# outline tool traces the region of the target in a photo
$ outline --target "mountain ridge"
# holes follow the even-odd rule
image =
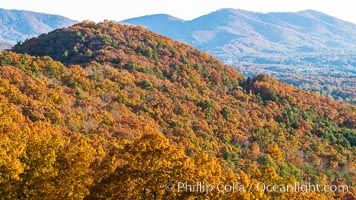
[[[225,63],[235,67],[246,76],[252,76],[262,73],[275,77],[282,81],[290,83],[302,89],[316,91],[328,96],[351,103],[356,103],[355,89],[352,85],[355,72],[356,54],[356,38],[356,25],[313,10],[308,10],[296,12],[281,12],[261,13],[235,9],[221,9],[191,20],[184,21],[175,26],[166,28],[162,22],[156,24],[152,21],[146,21],[144,17],[131,23],[141,25],[151,30],[194,46],[198,49],[203,50],[220,59]],[[303,83],[296,81],[295,74]],[[130,19],[122,21],[130,24]],[[334,73],[329,73],[331,69]]]
[[[2,30],[0,34],[0,40],[4,40],[10,43],[15,44],[29,38],[37,36],[41,34],[46,33],[55,29],[72,25],[77,21],[58,15],[49,14],[36,12],[21,10],[9,10],[0,8],[0,29]]]
[[[268,16],[274,17],[276,15],[283,15],[281,16],[290,15],[294,16],[294,18],[299,16],[300,17],[313,16],[317,20],[321,21],[320,18],[330,18],[336,21],[335,23],[343,24],[344,27],[347,27],[351,30],[346,30],[352,32],[350,33],[355,33],[355,29],[356,25],[350,22],[344,21],[336,18],[332,18],[332,17],[320,12],[313,10],[307,10],[296,12],[275,12],[265,13],[253,12],[237,9],[225,8],[227,9],[221,9],[216,11],[196,18],[191,20],[184,20],[179,22],[184,22],[184,24],[191,23],[195,25],[201,25],[205,23],[193,23],[198,20],[204,20],[206,17],[226,19],[226,16],[233,17],[237,16],[251,19],[255,20],[266,21],[271,24],[276,25],[276,21],[268,20]],[[134,18],[134,20],[143,19],[147,17],[160,16],[158,15],[165,16],[169,16],[164,14],[160,14],[156,15],[148,15],[140,17]],[[131,19],[121,21],[129,23]],[[336,25],[331,23],[327,23],[323,22],[326,24],[331,25]],[[350,29],[350,25],[355,28]],[[355,36],[351,35],[353,36],[353,40],[355,40]],[[176,18],[174,16],[170,16],[170,17]],[[152,20],[151,23],[155,23]],[[209,23],[211,23],[208,19]],[[154,31],[159,32],[160,31]],[[220,20],[215,20],[218,21]],[[327,20],[330,21],[332,20]]]

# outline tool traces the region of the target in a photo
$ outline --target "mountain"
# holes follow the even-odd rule
[[[222,9],[189,21],[175,20],[170,27],[171,18],[164,15],[146,16],[122,21],[125,23],[143,26],[153,31],[192,45],[199,49],[203,50],[220,59],[225,63],[233,65],[246,76],[253,76],[261,73],[273,76],[282,81],[290,83],[300,88],[319,92],[325,95],[352,103],[356,102],[355,78],[356,52],[356,25],[313,10],[308,10],[299,12],[271,13],[265,14],[236,9]]]
[[[86,21],[70,27],[59,29],[16,45],[11,51],[4,51],[0,53],[0,177],[0,196],[6,199],[253,199],[316,199],[355,199],[356,106],[338,102],[319,94],[303,91],[264,75],[246,78],[235,70],[209,55],[192,47],[149,31],[141,27],[122,25],[108,21],[97,23]],[[299,184],[339,185],[339,190],[334,193],[320,193],[313,190],[276,192],[262,191],[257,186],[262,183],[281,186]],[[239,183],[240,192],[228,192],[231,183]],[[189,190],[200,183],[215,189]],[[342,191],[341,186],[349,188]]]
[[[223,9],[197,18],[190,21],[174,20],[175,23],[171,26],[171,20],[176,18],[164,15],[159,15],[147,16],[125,20],[123,22],[140,25],[159,33],[173,38],[182,33],[182,39],[186,42],[195,46],[199,49],[221,51],[228,54],[225,59],[229,56],[235,56],[225,50],[228,46],[237,43],[240,49],[238,53],[257,51],[262,54],[271,51],[297,51],[299,52],[316,50],[316,48],[332,48],[351,49],[355,53],[356,44],[351,42],[356,40],[356,25],[329,16],[319,12],[310,10],[293,13],[270,13],[264,14],[235,9]],[[257,44],[262,41],[262,44]]]
[[[13,45],[19,42],[29,38],[38,36],[38,35],[52,31],[52,30],[73,25],[76,21],[61,16],[27,11],[15,10],[6,10],[0,8],[0,30],[1,28],[0,36],[0,40],[2,40]],[[0,49],[3,49],[3,46],[0,46]]]
[[[143,17],[133,18],[128,21],[131,24],[139,24],[144,21],[144,26],[149,28],[155,32],[165,35],[170,35],[168,36],[172,38],[176,38],[180,35],[178,31],[177,32],[184,22],[184,20],[168,15],[162,14],[161,14],[155,14],[157,15],[152,15]]]

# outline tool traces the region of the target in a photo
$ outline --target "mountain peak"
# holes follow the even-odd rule
[[[234,16],[242,16],[240,15],[247,16],[251,16],[255,13],[253,12],[240,9],[230,8],[222,8],[220,9],[206,15],[205,15],[201,17],[208,16],[216,16],[216,15],[220,16],[224,18],[226,18]]]
[[[236,13],[246,13],[244,14],[249,13],[254,13],[254,12],[241,9],[235,8],[222,8],[214,12],[227,13],[233,14]]]
[[[118,24],[112,21],[105,21],[98,23],[92,21],[86,20],[84,21],[73,25],[67,28],[58,29],[47,34],[42,34],[37,38],[33,38],[21,44],[16,45],[12,50],[16,52],[26,53],[39,56],[49,56],[64,63],[70,64],[74,64],[93,61],[93,60],[102,62],[109,61],[113,57],[103,54],[108,54],[108,53],[116,50],[121,43],[127,45],[129,38],[125,38],[128,32],[132,33],[132,38],[136,36],[141,37],[143,29],[142,28]]]
[[[215,59],[203,52],[198,51],[194,48],[188,45],[182,43],[176,42],[169,38],[164,37],[141,27],[125,25],[111,21],[107,21],[96,23],[89,21],[84,21],[70,27],[59,29],[54,31],[29,40],[15,46],[12,50],[18,53],[25,53],[38,56],[49,56],[66,64],[80,64],[84,65],[92,62],[105,63],[110,63],[122,68],[129,67],[126,63],[131,63],[131,67],[144,66],[153,70],[159,66],[164,66],[164,68],[168,68],[186,65],[187,60],[191,60],[189,65],[192,66],[196,63],[206,63],[205,66],[215,65],[210,67],[212,71],[222,71],[226,70],[224,65],[220,61]],[[236,80],[243,77],[236,72],[231,72]],[[166,74],[170,74],[172,69],[167,69]],[[187,71],[189,69],[185,69],[187,74],[192,73]],[[222,81],[215,81],[220,84]]]
[[[321,15],[327,15],[323,13],[312,9],[307,9],[305,10],[299,11],[298,13],[306,14]]]
[[[166,20],[175,21],[179,21],[183,22],[184,20],[171,15],[165,14],[155,14],[151,15],[147,15],[139,17],[132,18],[129,20],[137,20],[143,18],[145,18],[153,20]]]

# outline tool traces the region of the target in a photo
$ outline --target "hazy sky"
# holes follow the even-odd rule
[[[356,0],[129,0],[125,1],[121,0],[69,0],[0,0],[0,8],[28,10],[53,14],[58,14],[66,16],[73,19],[80,20],[88,19],[96,21],[101,21],[105,19],[116,20],[120,20],[149,14],[166,13],[184,19],[192,19],[201,15],[223,8],[237,8],[252,11],[264,12],[281,11],[297,11],[309,9],[314,9],[351,22],[356,23]]]

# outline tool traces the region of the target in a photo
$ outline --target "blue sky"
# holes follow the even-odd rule
[[[121,20],[144,15],[161,13],[170,14],[177,17],[188,20],[213,11],[223,8],[237,8],[252,11],[264,12],[283,11],[297,11],[309,9],[317,10],[350,22],[356,23],[356,11],[355,13],[356,4],[356,0],[129,0],[125,1],[121,0],[67,0],[0,0],[0,8],[27,10],[63,15],[73,19],[80,20],[88,19],[99,22],[105,19],[114,20]]]

